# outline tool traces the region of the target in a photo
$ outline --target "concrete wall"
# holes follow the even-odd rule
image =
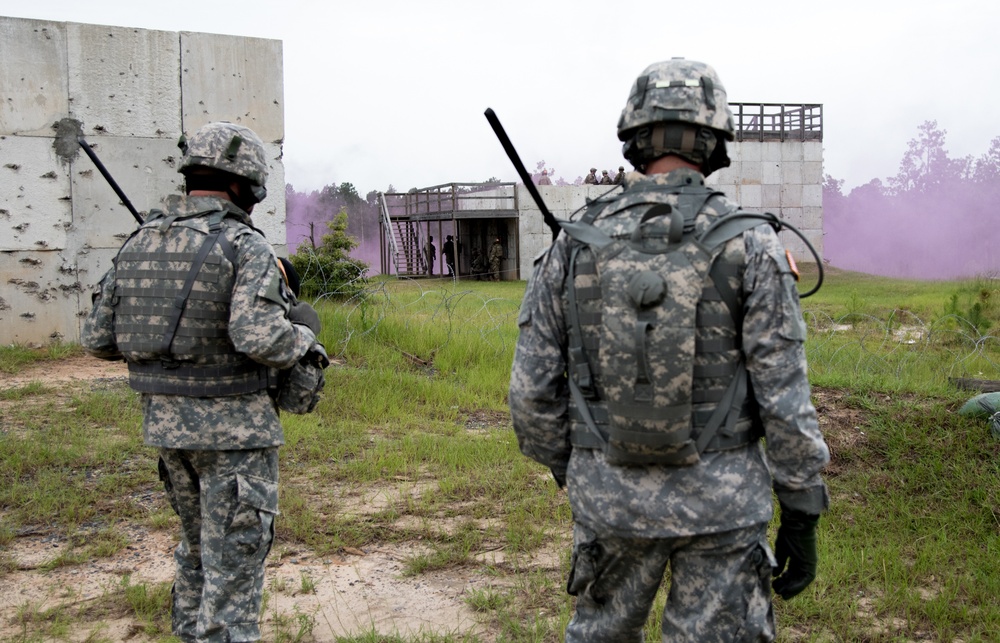
[[[707,184],[723,192],[747,210],[774,213],[800,230],[823,257],[823,220],[822,198],[823,166],[821,141],[747,142],[728,143],[732,165],[707,177]],[[551,232],[544,223],[540,212],[525,187],[518,184],[518,205],[520,220],[520,279],[526,279],[531,275],[533,259],[551,244]],[[596,198],[609,190],[608,186],[537,186],[540,194],[557,219],[567,218],[586,203],[586,198]],[[789,231],[783,231],[780,238],[798,262],[815,262],[814,258],[799,238]]]
[[[822,257],[823,253],[823,219],[822,196],[823,170],[822,141],[815,140],[799,141],[742,141],[728,144],[732,163],[730,167],[713,173],[706,182],[724,193],[747,210],[772,212],[801,231]],[[779,236],[798,262],[815,262],[814,258],[799,238],[791,232],[785,231]]]
[[[135,221],[86,155],[57,153],[55,124],[68,117],[81,121],[84,136],[141,215],[160,205],[165,195],[182,191],[182,177],[175,171],[180,154],[175,144],[181,132],[190,133],[209,121],[226,120],[253,128],[267,144],[270,162],[269,197],[254,209],[254,221],[281,253],[285,246],[284,172],[281,160],[284,133],[282,51],[281,41],[183,32],[171,32],[0,17],[0,339],[0,343],[38,344],[78,340],[81,321],[89,310],[91,287],[100,279],[123,240],[135,229]]]

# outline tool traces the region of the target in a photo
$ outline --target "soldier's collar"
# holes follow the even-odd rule
[[[250,215],[230,201],[219,197],[178,195],[170,195],[166,198],[165,207],[170,213],[182,218],[215,212],[224,211],[248,225],[252,225]]]
[[[705,180],[705,176],[696,170],[685,168],[679,168],[664,174],[645,175],[638,172],[632,172],[626,173],[624,180],[626,189],[630,189],[645,184],[665,186],[704,185]]]

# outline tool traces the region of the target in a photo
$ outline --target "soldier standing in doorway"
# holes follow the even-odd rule
[[[499,237],[497,237],[491,247],[488,256],[490,273],[492,281],[501,281],[501,266],[504,254],[504,251]]]
[[[433,242],[434,236],[429,236],[424,248],[424,252],[427,263],[427,271],[429,276],[433,276],[434,272],[434,262],[436,259],[436,248]]]

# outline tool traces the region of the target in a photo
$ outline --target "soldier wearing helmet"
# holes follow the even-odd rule
[[[700,62],[675,59],[648,66],[634,82],[617,127],[625,157],[638,171],[624,175],[623,191],[594,201],[579,219],[569,224],[537,263],[522,304],[508,400],[521,452],[551,469],[557,484],[567,488],[574,519],[574,545],[567,591],[578,598],[565,641],[640,641],[655,596],[669,565],[671,582],[662,618],[663,641],[770,641],[776,637],[771,590],[788,600],[804,590],[815,577],[817,565],[815,529],[829,497],[820,472],[830,458],[810,398],[804,349],[805,331],[792,269],[774,229],[767,225],[728,226],[729,232],[699,256],[710,279],[678,284],[674,275],[628,272],[641,258],[598,250],[622,239],[633,244],[660,230],[659,238],[698,239],[716,222],[747,221],[735,203],[705,185],[705,176],[729,164],[726,146],[735,133],[724,87],[714,69]],[[673,423],[688,427],[694,457],[627,461],[619,455],[632,444],[608,443],[617,419],[639,402],[641,394],[680,411]],[[687,308],[697,326],[689,347],[647,322],[649,306],[676,306],[693,286]],[[601,287],[615,269],[638,288],[633,295],[639,313],[607,304],[622,301]],[[659,383],[646,365],[668,363],[682,354],[691,366],[684,383]],[[781,504],[780,523],[774,551],[766,538],[772,511],[772,492]],[[620,348],[631,341],[633,350],[605,353],[606,328],[620,328]],[[645,447],[644,434],[634,438],[635,453]],[[657,427],[666,423],[661,416],[642,418]],[[607,384],[629,381],[631,389]]]
[[[178,170],[185,176],[185,195],[168,195],[163,210],[154,210],[123,246],[94,293],[94,306],[84,324],[81,343],[93,356],[127,361],[131,387],[142,394],[144,442],[159,450],[158,469],[172,507],[181,519],[181,541],[176,549],[172,613],[173,634],[186,641],[258,641],[265,558],[271,546],[278,507],[278,448],[284,441],[275,400],[277,373],[306,360],[326,356],[317,339],[321,327],[315,310],[290,295],[273,249],[251,222],[250,211],[265,197],[268,168],[265,146],[252,130],[232,123],[210,123],[179,143],[183,156]]]
[[[590,168],[588,175],[584,178],[584,184],[598,184],[598,180],[596,176],[596,168]]]
[[[618,168],[618,172],[615,176],[613,180],[613,184],[617,185],[621,185],[623,183],[625,174],[623,165]]]

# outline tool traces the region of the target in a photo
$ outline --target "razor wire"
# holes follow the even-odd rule
[[[802,310],[808,329],[807,353],[811,375],[830,372],[901,379],[908,368],[930,368],[948,378],[968,377],[1000,380],[1000,329],[984,329],[961,316],[947,313],[927,320],[907,310],[896,309],[884,316],[852,312],[837,316],[805,305]],[[501,358],[511,359],[521,299],[492,294],[490,287],[471,279],[384,277],[369,278],[364,270],[338,287],[314,298],[338,308],[338,324],[325,330],[329,355],[343,357],[354,339],[378,333],[381,327],[391,322],[406,331],[427,334],[437,338],[427,353],[432,356],[460,335],[480,341],[483,350]],[[321,272],[324,266],[317,261],[311,268]],[[391,338],[390,332],[379,336]]]

